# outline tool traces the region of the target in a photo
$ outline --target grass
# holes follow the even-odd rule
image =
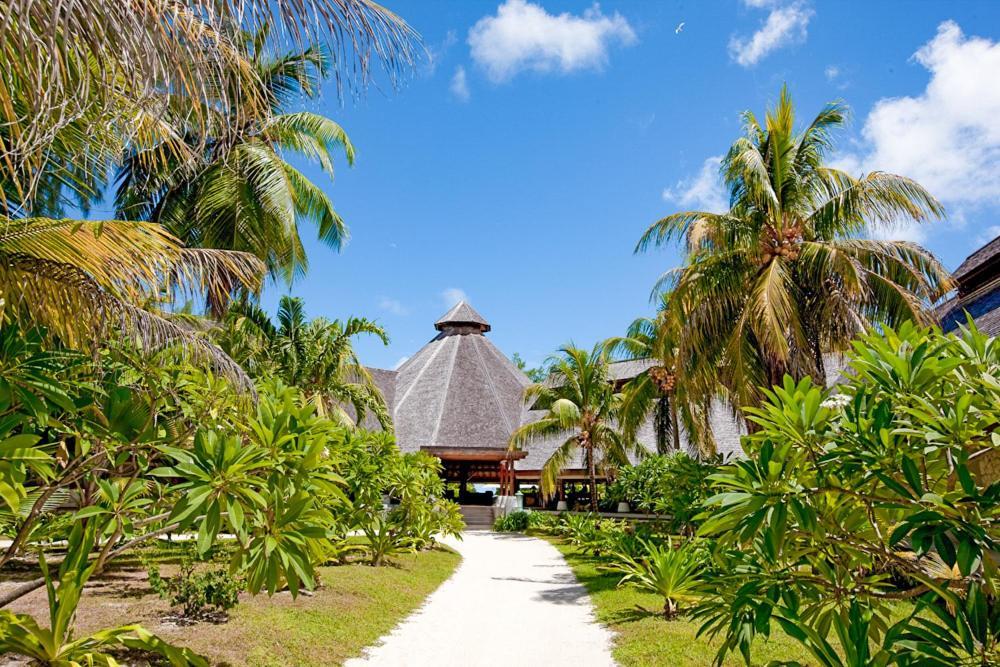
[[[89,584],[77,614],[77,634],[135,621],[172,643],[188,647],[208,657],[213,665],[249,665],[253,666],[294,665],[303,667],[335,665],[360,654],[422,603],[457,567],[461,556],[443,547],[428,551],[392,557],[393,566],[372,567],[358,563],[318,569],[322,586],[312,596],[300,596],[294,601],[288,592],[252,597],[244,595],[226,623],[199,622],[192,625],[179,625],[170,618],[168,604],[149,589],[144,569],[120,568]],[[44,591],[37,591],[11,605],[11,611],[26,611],[41,619],[47,618]],[[154,560],[169,563],[173,554],[162,553]]]
[[[671,667],[710,666],[718,649],[718,642],[711,642],[706,638],[696,638],[699,623],[683,617],[667,622],[661,616],[663,601],[659,596],[641,592],[631,587],[618,587],[619,575],[598,570],[599,560],[581,553],[560,538],[547,538],[561,551],[580,582],[587,588],[596,611],[597,619],[616,633],[613,655],[622,667],[649,667],[667,665]],[[792,639],[775,630],[769,640],[755,643],[753,654],[753,665],[763,665],[771,661],[789,661],[796,660],[808,665],[815,663],[808,652]],[[729,655],[723,664],[729,667],[738,667],[744,664],[741,655]]]

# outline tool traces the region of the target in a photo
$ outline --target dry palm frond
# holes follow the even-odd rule
[[[251,114],[269,103],[258,96],[259,86],[249,85],[256,75],[239,46],[238,30],[252,31],[273,23],[272,42],[321,43],[330,55],[338,90],[360,91],[371,78],[373,61],[380,63],[393,81],[414,63],[416,35],[399,17],[370,0],[139,0],[124,3],[113,0],[0,0],[0,182],[4,182],[0,203],[32,201],[50,162],[79,158],[80,152],[60,151],[66,133],[87,139],[87,152],[103,142],[126,145],[133,130],[123,122],[145,108],[156,108],[164,93],[187,99],[192,123],[209,123],[213,104],[222,98],[225,107],[242,109]]]
[[[263,269],[258,259],[242,253],[183,249],[174,237],[155,224],[115,221],[79,221],[40,219],[12,220],[0,217],[0,319],[12,319],[24,325],[43,325],[73,347],[88,348],[112,335],[130,338],[144,349],[153,350],[176,344],[184,351],[209,361],[216,369],[247,389],[250,383],[237,364],[196,332],[138,306],[164,293],[174,296],[204,292],[211,294],[240,287],[258,290]]]

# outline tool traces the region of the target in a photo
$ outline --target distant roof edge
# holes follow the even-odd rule
[[[473,308],[468,303],[463,300],[458,303],[453,307],[444,315],[435,322],[434,326],[439,331],[443,331],[447,328],[461,326],[471,326],[479,328],[483,333],[491,330],[490,324]]]
[[[969,274],[973,272],[998,254],[1000,254],[1000,236],[998,236],[991,241],[970,254],[955,271],[953,275],[955,279],[960,281]]]

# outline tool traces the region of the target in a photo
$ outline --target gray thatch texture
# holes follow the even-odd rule
[[[423,447],[443,447],[473,450],[506,449],[510,434],[521,425],[538,419],[545,413],[528,409],[523,402],[523,392],[531,381],[483,335],[491,327],[480,314],[462,301],[434,324],[441,332],[396,370],[370,369],[372,376],[384,395],[392,416],[398,445],[402,451],[416,451]],[[740,436],[746,433],[742,423],[721,400],[713,403],[711,419],[720,455],[741,457]],[[515,464],[518,471],[538,471],[568,435],[532,442],[522,459]],[[616,382],[627,381],[656,364],[651,360],[614,362],[609,369],[610,378]],[[655,430],[651,416],[638,432],[638,441],[649,452],[656,452]],[[843,373],[843,362],[838,356],[828,355],[825,359],[829,383],[835,383]],[[584,467],[582,453],[577,453],[569,467],[578,471]],[[697,455],[682,432],[682,449]]]
[[[522,398],[524,389],[531,381],[481,333],[490,327],[481,316],[463,301],[434,325],[443,331],[404,363],[394,374],[391,408],[397,440],[402,451],[412,451],[425,447],[506,448],[510,434],[522,423],[524,410]],[[479,330],[467,325],[478,323]]]
[[[440,331],[444,331],[447,328],[470,326],[478,329],[484,332],[490,331],[491,327],[489,323],[473,308],[466,301],[461,301],[435,322],[435,328]]]
[[[968,276],[997,256],[1000,252],[1000,235],[968,256],[954,272],[953,278],[960,283]]]

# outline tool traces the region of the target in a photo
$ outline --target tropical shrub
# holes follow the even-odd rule
[[[622,467],[607,493],[618,501],[625,501],[638,511],[667,515],[670,530],[691,532],[695,526],[694,518],[700,513],[703,502],[711,495],[709,478],[721,462],[720,457],[711,457],[704,460],[699,460],[683,452],[677,452],[672,454],[649,456],[633,466]]]
[[[531,522],[531,513],[523,511],[514,511],[497,518],[493,525],[493,530],[499,532],[523,532],[528,529]]]
[[[995,567],[991,555],[1000,545],[1000,483],[977,462],[996,455],[1000,445],[1000,343],[971,327],[954,336],[906,324],[897,329],[870,333],[855,342],[848,377],[834,395],[807,379],[773,388],[765,405],[748,412],[758,428],[742,442],[748,458],[723,467],[713,478],[714,490],[701,532],[717,538],[712,594],[699,608],[703,633],[722,636],[719,659],[737,648],[749,662],[755,637],[768,634],[775,623],[801,642],[821,665],[952,664],[983,664],[984,647],[994,645]],[[913,600],[903,620],[893,624],[901,600]],[[840,637],[844,653],[833,651],[827,639],[832,631]]]
[[[181,561],[179,573],[163,579],[157,566],[152,564],[148,569],[148,578],[150,586],[160,597],[169,601],[172,606],[181,606],[183,615],[190,618],[204,616],[210,608],[220,611],[227,611],[236,606],[239,600],[239,594],[244,588],[243,582],[225,569],[217,568],[206,570],[196,570],[194,562],[186,558]]]
[[[158,654],[175,666],[208,666],[207,660],[188,650],[170,645],[137,624],[133,624],[102,630],[83,637],[73,638],[73,623],[84,586],[96,569],[97,563],[88,564],[88,557],[94,545],[96,529],[93,521],[86,528],[80,523],[75,524],[69,539],[66,556],[60,566],[57,577],[53,577],[43,555],[39,561],[48,595],[49,609],[48,627],[42,627],[34,617],[0,609],[0,654],[8,653],[26,657],[35,662],[47,665],[117,665],[112,655],[115,650],[130,649]]]
[[[457,505],[444,499],[444,483],[440,476],[440,461],[423,452],[400,454],[391,435],[383,432],[352,431],[345,434],[345,489],[348,500],[349,524],[364,534],[370,554],[369,564],[377,566],[393,555],[428,547],[434,544],[436,534],[459,537],[464,525]]]
[[[625,574],[618,585],[630,584],[642,590],[664,597],[663,615],[668,620],[675,618],[681,609],[681,604],[695,601],[700,597],[699,593],[701,585],[700,577],[704,561],[694,542],[688,541],[675,548],[669,537],[665,545],[641,540],[637,545],[639,549],[613,552],[612,568]]]

